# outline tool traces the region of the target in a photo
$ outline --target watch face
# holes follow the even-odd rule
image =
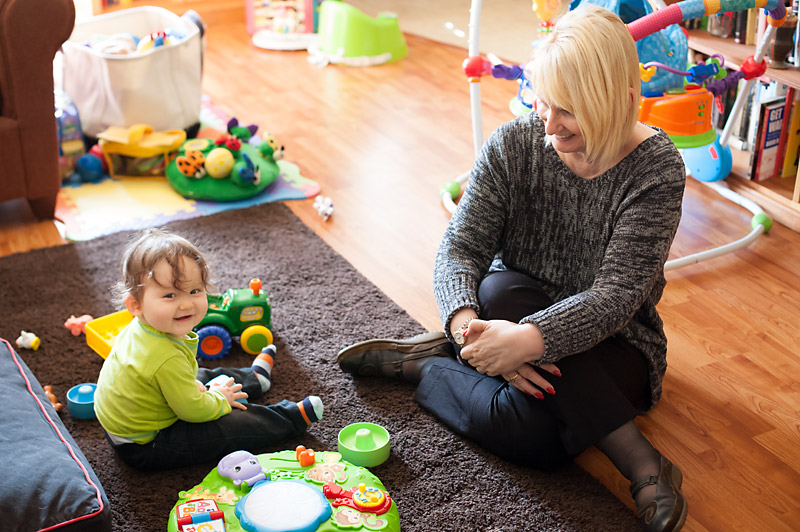
[[[454,339],[456,344],[460,347],[464,346],[465,340],[465,339],[463,335],[463,331],[464,330],[460,329],[454,333]]]

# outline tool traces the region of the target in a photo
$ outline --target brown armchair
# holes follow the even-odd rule
[[[57,126],[54,113],[53,59],[61,44],[69,38],[74,26],[75,8],[72,0],[0,0],[0,202],[18,198],[26,198],[36,216],[44,219],[53,218],[57,195],[61,185],[58,163]]]

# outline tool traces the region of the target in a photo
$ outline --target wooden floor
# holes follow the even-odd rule
[[[431,274],[436,247],[449,217],[437,197],[440,186],[469,168],[473,155],[468,87],[460,68],[465,51],[408,35],[409,57],[393,64],[364,68],[310,65],[305,52],[274,52],[253,48],[245,31],[240,1],[178,2],[175,12],[196,8],[208,24],[203,86],[214,103],[246,123],[257,123],[286,145],[286,159],[299,165],[303,174],[318,181],[335,203],[335,215],[324,223],[312,208],[312,200],[289,202],[291,209],[319,235],[426,328],[440,327],[431,287]],[[638,421],[654,445],[683,469],[690,512],[685,531],[800,531],[800,235],[778,225],[746,249],[706,262],[669,272],[667,287],[660,308],[670,341],[664,398],[652,413]],[[673,258],[732,241],[748,233],[750,214],[695,181],[690,180],[684,204],[684,215],[673,251]],[[53,222],[36,222],[22,201],[0,204],[0,255],[62,243]],[[508,82],[488,80],[483,83],[484,133],[511,118],[507,105],[516,88]],[[578,462],[630,506],[627,484],[599,452],[587,451]]]

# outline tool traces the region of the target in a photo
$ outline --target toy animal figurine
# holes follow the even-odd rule
[[[228,478],[232,480],[234,485],[238,487],[245,483],[249,488],[260,481],[270,480],[265,470],[259,463],[256,457],[248,451],[240,450],[227,455],[220,460],[217,467],[217,471],[220,475]]]
[[[264,158],[270,161],[277,161],[283,158],[285,149],[283,145],[279,145],[276,139],[270,134],[266,132],[263,142],[257,147]]]
[[[245,182],[251,183],[254,185],[259,185],[261,176],[260,170],[253,162],[251,158],[246,153],[242,153],[242,161],[237,161],[234,165],[233,171],[238,174],[240,179]]]
[[[224,134],[215,139],[215,144],[219,146],[224,146],[233,152],[238,152],[241,148],[242,143],[240,139],[230,134]]]
[[[327,221],[329,217],[333,214],[333,203],[330,197],[317,196],[314,202],[313,206],[316,211],[323,219],[323,221]]]
[[[57,412],[60,412],[63,406],[57,399],[56,395],[53,393],[53,389],[51,385],[44,385],[43,389],[51,404]]]
[[[236,137],[245,141],[251,138],[258,131],[258,126],[254,124],[247,126],[240,126],[238,120],[234,117],[229,120],[227,124],[227,132]]]
[[[22,348],[31,349],[35,351],[40,347],[41,341],[35,334],[31,332],[27,332],[23,330],[20,335],[16,340],[16,344],[18,348]]]
[[[192,177],[199,179],[205,176],[207,172],[205,166],[206,159],[202,152],[197,150],[191,150],[186,152],[186,155],[178,156],[176,159],[176,165],[180,173],[188,177]]]
[[[83,333],[85,333],[85,327],[88,322],[94,319],[91,315],[85,314],[78,317],[72,315],[65,321],[64,326],[66,328],[71,332],[73,336],[78,336]]]

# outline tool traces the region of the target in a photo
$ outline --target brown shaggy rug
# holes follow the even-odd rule
[[[315,450],[336,450],[338,430],[355,421],[369,421],[385,425],[393,439],[390,459],[374,470],[398,505],[403,531],[638,531],[637,521],[629,509],[576,464],[555,473],[544,473],[503,461],[448,431],[412,400],[413,386],[383,379],[354,379],[340,371],[334,357],[343,346],[377,336],[403,337],[423,331],[421,326],[323,242],[282,204],[268,204],[170,224],[166,228],[189,238],[208,253],[217,288],[245,287],[251,277],[260,277],[272,299],[274,340],[278,349],[273,387],[264,400],[272,403],[282,398],[297,400],[314,393],[324,398],[325,416],[301,438],[260,452],[294,449],[299,443]],[[119,258],[132,233],[118,233],[92,240],[0,258],[0,335],[13,343],[21,330],[34,331],[43,341],[39,351],[21,350],[20,354],[42,384],[51,384],[62,403],[70,386],[96,380],[103,360],[88,347],[83,336],[74,337],[62,325],[70,315],[90,314],[98,317],[113,311],[108,288],[116,281]],[[65,409],[60,416],[98,475],[110,502],[115,530],[151,532],[163,530],[179,492],[198,484],[216,463],[163,472],[139,472],[125,465],[113,453],[96,421],[73,419]],[[246,366],[253,358],[236,347],[219,365]]]

